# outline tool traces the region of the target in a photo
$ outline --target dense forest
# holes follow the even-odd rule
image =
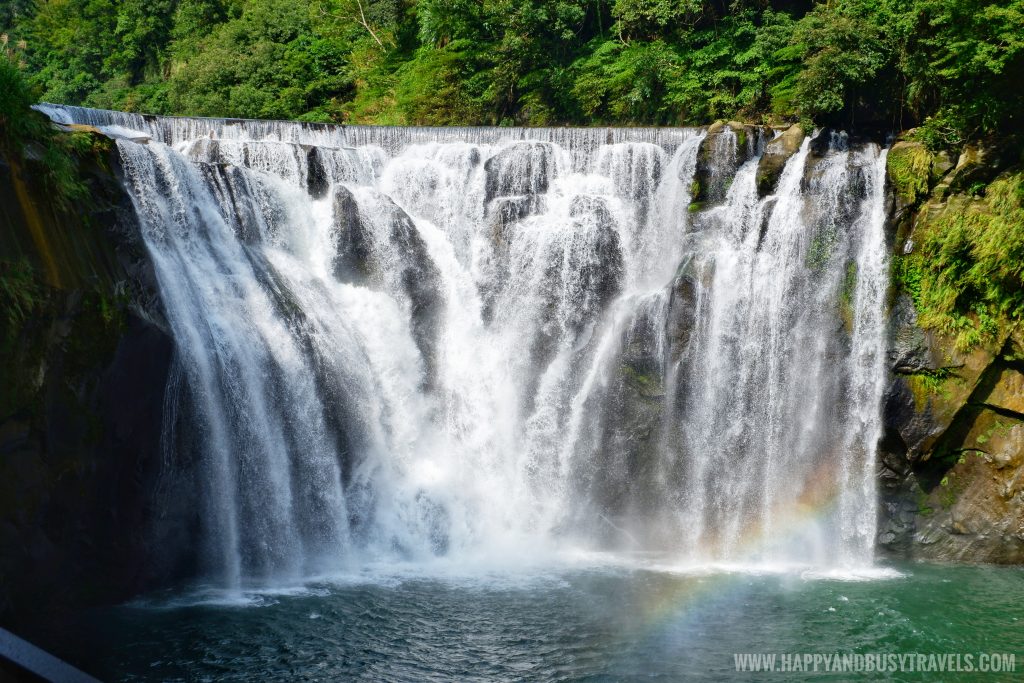
[[[921,139],[933,147],[954,147],[965,140],[1020,126],[1024,95],[1024,0],[493,0],[13,0],[0,5],[1,38],[45,100],[150,113],[294,119],[379,124],[700,124],[728,116],[768,122],[796,121],[875,130],[902,130],[917,125]]]

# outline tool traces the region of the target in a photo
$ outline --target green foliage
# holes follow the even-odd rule
[[[613,15],[619,22],[620,29],[632,35],[657,35],[669,27],[678,24],[692,25],[706,13],[706,4],[698,0],[619,0],[614,3]]]
[[[68,207],[86,195],[86,189],[79,179],[75,154],[81,142],[74,136],[57,135],[46,117],[29,108],[36,102],[36,95],[16,60],[16,56],[0,56],[0,155],[10,162],[31,165],[43,180],[55,203],[63,207]]]
[[[668,45],[661,41],[627,44],[611,41],[601,43],[589,57],[574,65],[575,80],[572,92],[584,113],[592,120],[614,122],[637,122],[670,123],[671,113],[666,98],[669,82],[683,72],[680,58]]]
[[[29,261],[23,259],[18,261],[0,261],[0,308],[6,313],[3,321],[5,329],[4,342],[8,343],[10,338],[35,309],[45,299],[45,292],[39,284]]]
[[[911,298],[918,310],[922,307],[921,292],[921,283],[924,276],[924,268],[920,258],[915,255],[896,255],[892,261],[892,281],[900,291],[906,292]]]
[[[962,147],[965,142],[965,130],[969,127],[965,118],[959,114],[960,109],[954,106],[949,106],[932,116],[926,117],[919,128],[915,132],[915,138],[924,144],[929,151],[936,152],[944,150],[956,150]]]
[[[915,300],[922,325],[954,334],[961,349],[992,340],[1024,315],[1024,171],[1002,175],[986,188],[984,200],[961,195],[952,199],[944,210],[919,228],[923,244],[900,267],[905,274],[900,277]]]
[[[904,143],[894,146],[887,155],[887,174],[898,196],[907,204],[913,204],[927,195],[929,190],[929,178],[932,162],[932,156],[924,146]]]
[[[484,117],[483,97],[487,85],[474,76],[478,71],[478,56],[474,54],[468,41],[458,40],[447,44],[444,48],[428,50],[422,58],[407,62],[398,70],[395,92],[403,122],[416,125],[457,125],[465,121],[477,121]]]
[[[1011,126],[1019,127],[1024,95],[1020,85],[1024,76],[1024,0],[1007,0],[996,2],[981,0],[918,0],[913,4],[914,30],[907,38],[905,71],[909,80],[908,95],[911,104],[922,114],[934,116],[929,128],[936,133],[937,142],[950,146],[966,139]]]
[[[31,141],[43,139],[47,136],[50,127],[45,118],[35,114],[30,108],[35,102],[34,94],[18,65],[11,59],[0,57],[0,149],[7,153],[14,153],[20,157],[26,144]]]
[[[919,125],[919,139],[931,150],[948,149],[1001,129],[1021,126],[1024,90],[1024,0],[738,0],[382,0],[51,0],[39,3],[14,0],[0,14],[3,29],[27,43],[26,60],[45,100],[157,113],[289,118],[370,123],[553,124],[575,123],[704,124],[720,117],[897,129]]]
[[[59,203],[85,195],[76,175],[76,159],[95,153],[88,138],[54,134],[43,118],[27,109],[39,97],[52,101],[166,114],[226,116],[388,124],[699,124],[735,118],[892,131],[917,126],[914,145],[896,146],[889,155],[888,170],[897,193],[908,204],[920,203],[930,189],[933,152],[958,152],[966,141],[1021,132],[1024,102],[1024,0],[625,0],[13,0],[0,9],[0,147],[19,162],[39,164]],[[894,282],[912,295],[922,323],[955,335],[963,348],[993,338],[1024,311],[1021,281],[1024,247],[1020,173],[971,187],[918,232],[915,252],[892,259]],[[812,266],[830,257],[830,236],[818,235],[808,256]]]
[[[879,78],[895,57],[890,38],[883,23],[871,19],[872,10],[878,3],[867,0],[846,0],[842,2],[819,5],[798,23],[793,35],[792,46],[799,56],[802,67],[794,82],[794,99],[801,114],[814,118],[820,118],[842,112],[847,108],[856,108],[867,96],[873,99],[879,96]]]

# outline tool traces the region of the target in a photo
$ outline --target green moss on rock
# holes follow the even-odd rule
[[[1003,175],[986,187],[984,199],[958,194],[931,212],[923,212],[914,236],[921,246],[909,258],[904,270],[920,273],[915,298],[921,326],[954,335],[958,349],[965,350],[1006,337],[1024,315],[1024,171]]]
[[[913,142],[898,142],[890,149],[887,159],[887,171],[889,179],[899,199],[906,204],[913,205],[927,196],[929,191],[929,181],[932,164],[932,155],[921,143]]]

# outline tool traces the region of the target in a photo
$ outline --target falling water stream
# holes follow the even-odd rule
[[[887,276],[883,205],[885,153],[873,145],[851,146],[838,134],[815,152],[808,139],[786,163],[774,192],[760,198],[755,177],[766,139],[740,140],[728,129],[707,145],[703,129],[551,129],[331,127],[292,123],[152,117],[47,105],[41,108],[57,121],[97,125],[116,135],[127,186],[155,272],[181,371],[168,449],[195,467],[203,576],[224,588],[279,584],[375,562],[492,559],[499,563],[566,550],[657,554],[681,565],[733,564],[865,568],[873,563],[875,512],[874,464],[883,373],[883,301]],[[708,202],[690,206],[700,178],[711,185]]]

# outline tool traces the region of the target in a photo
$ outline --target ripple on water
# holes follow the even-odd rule
[[[876,572],[858,573],[753,571],[660,571],[652,562],[548,571],[535,575],[457,577],[446,573],[395,571],[382,577],[356,576],[227,597],[203,588],[177,595],[166,593],[88,615],[73,642],[54,640],[48,646],[105,679],[138,680],[371,679],[423,681],[459,679],[550,680],[649,677],[722,680],[734,675],[733,652],[1024,652],[1024,632],[1019,623],[1024,596],[1024,570],[1006,568],[907,565]]]

